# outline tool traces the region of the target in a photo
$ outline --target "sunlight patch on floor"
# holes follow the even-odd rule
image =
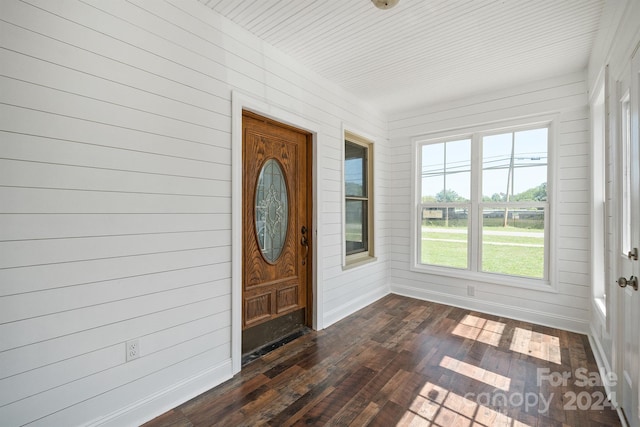
[[[447,356],[444,356],[440,364],[443,367],[457,373],[482,382],[488,385],[505,391],[509,390],[511,381],[510,378],[501,375]]]
[[[498,347],[503,332],[506,325],[503,323],[489,320],[476,316],[470,315],[466,315],[460,322],[452,332],[453,334],[464,338],[468,338],[494,346]]]
[[[510,350],[551,362],[561,364],[561,354],[560,350],[559,337],[549,335],[536,332],[529,330],[515,327],[514,333],[510,348]]]
[[[401,419],[396,426],[423,426],[446,427],[454,426],[493,427],[532,427],[497,411],[479,404],[473,401],[432,383],[428,382],[423,387]]]

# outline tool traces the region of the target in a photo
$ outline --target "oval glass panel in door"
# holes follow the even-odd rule
[[[255,205],[256,229],[257,238],[262,254],[268,262],[273,263],[279,258],[284,246],[288,224],[288,195],[282,169],[276,160],[268,159],[265,163],[260,172],[257,183]]]

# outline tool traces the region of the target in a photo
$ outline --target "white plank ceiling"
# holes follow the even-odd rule
[[[364,100],[387,112],[394,112],[539,80],[585,69],[598,28],[604,0],[401,0],[394,9],[379,10],[368,0],[199,0],[212,9]]]

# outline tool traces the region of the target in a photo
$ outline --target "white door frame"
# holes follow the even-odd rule
[[[318,278],[318,272],[323,270],[319,264],[322,260],[321,251],[321,233],[318,233],[319,224],[318,215],[322,192],[320,186],[321,182],[318,178],[320,151],[318,140],[321,128],[319,124],[309,119],[271,102],[239,91],[235,89],[232,93],[231,117],[232,131],[231,137],[232,147],[232,231],[231,326],[231,344],[232,372],[236,375],[241,369],[242,309],[242,204],[243,197],[242,186],[242,141],[243,137],[242,126],[242,111],[247,110],[260,115],[311,133],[312,137],[312,187],[313,191],[312,234],[312,256],[313,265],[310,279],[313,294],[312,317],[312,327],[317,330],[323,328],[322,282]]]
[[[640,293],[627,286],[624,290],[619,288],[615,291],[617,295],[614,352],[616,356],[616,371],[619,395],[616,400],[621,406],[631,398],[625,410],[625,415],[630,427],[640,427],[640,376],[639,361],[640,329],[636,323],[640,318]],[[631,247],[640,247],[640,224],[637,219],[640,212],[640,119],[638,115],[640,100],[640,53],[636,52],[624,75],[618,101],[620,104],[628,93],[631,112],[630,122],[631,166],[631,184],[629,189],[631,208]],[[623,223],[622,219],[623,183],[623,176],[622,127],[622,111],[619,107],[616,123],[620,130],[615,142],[616,146],[618,167],[617,179],[617,211],[616,246],[614,250],[617,261],[614,266],[616,277],[623,276],[628,279],[630,275],[640,276],[640,261],[631,261],[621,252],[629,250],[622,245]],[[627,360],[630,360],[632,378],[625,375]],[[625,394],[625,384],[632,383],[631,397]],[[627,337],[634,348],[628,348]]]

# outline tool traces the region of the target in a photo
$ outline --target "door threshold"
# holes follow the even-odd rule
[[[271,343],[267,344],[260,348],[252,352],[242,355],[241,367],[243,367],[248,364],[256,360],[274,350],[300,337],[305,335],[312,330],[308,327],[302,327],[302,328],[278,340]]]

